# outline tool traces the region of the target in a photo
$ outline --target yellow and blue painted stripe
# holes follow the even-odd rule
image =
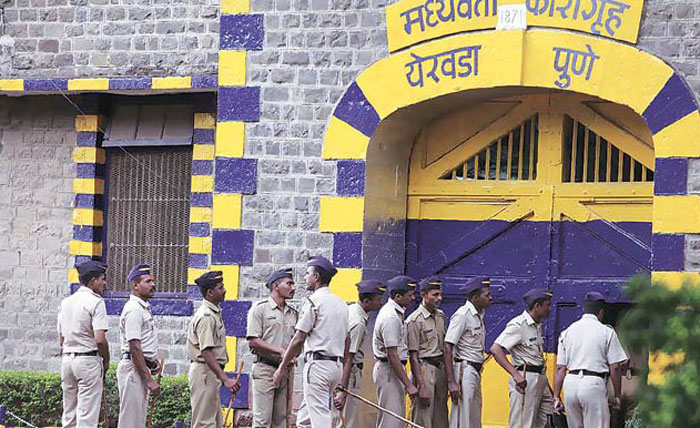
[[[222,302],[222,314],[226,328],[229,363],[225,370],[230,377],[236,369],[237,339],[245,337],[247,313],[251,302],[237,300],[240,271],[240,266],[252,265],[255,236],[253,231],[241,229],[241,222],[243,195],[257,193],[257,159],[245,158],[245,123],[260,121],[260,87],[246,86],[246,67],[247,51],[262,50],[264,38],[263,14],[250,14],[250,2],[245,0],[221,0],[218,93],[218,101],[216,121],[216,141],[213,156],[215,174],[213,184],[211,236],[211,268],[223,271],[227,290],[226,301]],[[242,388],[233,401],[234,409],[248,408],[248,374],[241,376]],[[221,393],[222,406],[227,407],[230,397],[228,391],[222,388]]]
[[[0,79],[0,93],[16,93],[20,92],[35,93],[78,92],[125,91],[141,91],[146,90],[154,92],[176,90],[193,90],[214,89],[218,88],[218,77],[214,75],[195,75],[193,76],[150,77],[138,77],[128,78],[120,77],[112,78],[34,79]]]

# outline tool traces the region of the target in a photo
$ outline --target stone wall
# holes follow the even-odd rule
[[[0,77],[5,78],[24,78],[120,76],[175,76],[216,73],[218,60],[219,0],[0,0],[0,8],[4,8],[4,29],[0,29],[0,36],[5,35],[0,44]]]
[[[72,223],[71,219],[73,196],[71,188],[75,170],[71,157],[72,148],[75,143],[74,116],[60,97],[42,98],[16,98],[0,97],[0,233],[3,237],[0,247],[0,309],[4,315],[0,319],[0,366],[4,369],[26,369],[45,370],[50,368],[49,358],[58,354],[58,341],[56,335],[56,312],[61,296],[69,294],[65,276],[69,265],[68,244],[72,236]]]
[[[321,253],[330,256],[332,252],[332,235],[318,233],[320,195],[335,194],[335,163],[321,161],[323,135],[333,109],[345,89],[364,68],[387,55],[383,0],[253,0],[251,11],[265,13],[265,42],[263,51],[249,53],[248,84],[262,87],[261,121],[247,126],[246,156],[259,158],[259,179],[257,195],[244,196],[242,228],[256,230],[254,266],[242,268],[241,284],[260,284],[263,278],[274,266],[304,261],[309,253]],[[241,297],[257,297],[254,292],[246,290]]]
[[[0,237],[0,313],[0,369],[58,370],[60,360],[56,324],[57,311],[61,299],[69,295],[67,272],[75,259],[68,254],[68,246],[73,234],[72,217],[73,198],[72,184],[77,171],[71,155],[76,142],[75,114],[65,99],[61,96],[12,98],[0,96]],[[186,373],[187,363],[184,344],[189,317],[157,317],[156,323],[162,350],[167,361],[166,374]],[[108,334],[113,358],[118,356],[118,317],[110,317],[111,329]]]

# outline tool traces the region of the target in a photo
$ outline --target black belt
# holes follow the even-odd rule
[[[523,366],[521,365],[522,366],[517,366],[515,367],[517,371],[522,371],[524,366],[525,367],[525,372],[529,372],[541,374],[544,372],[545,366],[533,366],[527,365]]]
[[[196,361],[190,360],[191,363],[195,363],[200,364],[207,365],[207,363],[203,361]],[[221,369],[221,370],[225,370],[224,369],[226,365],[227,364],[218,363],[218,364]]]
[[[464,362],[469,365],[473,367],[480,373],[483,367],[483,363],[478,363],[466,360],[459,359],[455,358],[454,361],[458,363]]]
[[[421,362],[429,364],[439,369],[441,369],[443,365],[444,361],[442,355],[439,356],[422,358],[420,360]]]
[[[157,369],[157,363],[158,362],[149,360],[144,357],[145,363],[148,369],[153,370]],[[122,355],[122,359],[131,360],[131,353],[129,352],[123,352]]]
[[[576,375],[582,374],[585,376],[595,376],[603,379],[607,379],[608,373],[604,372],[598,372],[590,371],[583,369],[579,369],[581,370],[575,370],[569,371],[569,374]]]
[[[384,363],[388,363],[390,359],[386,358],[374,357],[379,361]],[[407,361],[405,360],[401,360],[401,364],[404,365],[408,364],[407,363]]]
[[[354,363],[353,365],[357,367],[359,370],[363,370],[364,366],[364,363]]]
[[[256,361],[256,363],[263,363],[270,366],[277,368],[278,368],[281,362],[281,361],[271,358],[259,355],[258,354]]]
[[[88,352],[67,352],[62,355],[75,356],[97,356],[99,352],[95,351],[90,351]]]
[[[307,359],[325,361],[343,362],[343,358],[341,357],[335,357],[327,356],[319,352],[314,352],[310,353],[307,353]]]

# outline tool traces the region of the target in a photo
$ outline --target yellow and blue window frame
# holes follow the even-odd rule
[[[246,313],[252,302],[238,300],[239,268],[253,263],[254,231],[241,229],[241,207],[243,195],[256,193],[257,187],[257,159],[245,157],[245,123],[260,121],[260,87],[246,86],[246,61],[248,51],[262,50],[264,36],[263,15],[250,13],[250,3],[245,0],[221,0],[220,21],[219,75],[82,79],[0,79],[0,93],[29,94],[125,92],[133,91],[158,93],[217,91],[217,105],[215,109],[196,112],[194,116],[189,237],[188,292],[153,300],[152,307],[155,315],[189,316],[193,314],[195,300],[202,298],[193,280],[207,270],[223,270],[227,294],[222,306],[229,362],[225,369],[231,377],[236,370],[237,340],[246,334]],[[68,246],[76,264],[89,259],[104,260],[105,195],[106,151],[101,147],[105,118],[94,99],[86,95],[79,103],[80,112],[75,119],[76,141],[72,156],[77,172],[74,180],[73,239]],[[248,409],[248,374],[241,376],[242,388],[232,404],[235,409]],[[112,297],[106,297],[108,314],[118,316],[126,300],[124,296]],[[79,285],[77,271],[71,267],[68,277],[72,293]],[[230,393],[221,388],[222,407],[229,405]]]

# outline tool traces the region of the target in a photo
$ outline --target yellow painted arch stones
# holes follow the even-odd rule
[[[626,106],[645,118],[653,135],[656,163],[657,183],[670,174],[674,166],[662,160],[679,160],[687,162],[689,158],[700,157],[700,116],[694,96],[680,76],[664,61],[633,46],[616,41],[573,32],[546,29],[500,31],[491,30],[450,36],[411,47],[380,60],[363,71],[341,99],[328,125],[322,157],[329,160],[366,160],[370,137],[381,121],[400,109],[444,95],[468,90],[509,87],[535,87],[577,92]],[[656,190],[653,203],[661,208],[654,213],[654,237],[667,238],[672,235],[682,239],[683,233],[700,233],[700,221],[692,215],[679,219],[666,209],[670,204],[694,205],[698,197],[689,195],[685,184],[670,193]],[[350,203],[345,196],[325,196],[321,211],[322,225],[323,232],[361,232],[361,222],[334,224],[331,211]],[[654,266],[656,276],[673,282],[684,277],[682,269]],[[364,208],[362,196],[351,196],[356,201],[352,205]]]

